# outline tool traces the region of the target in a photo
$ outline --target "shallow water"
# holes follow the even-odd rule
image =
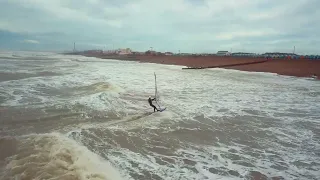
[[[50,53],[18,52],[1,52],[0,60],[0,179],[172,179],[265,179],[269,178],[280,179],[316,179],[320,177],[320,97],[320,83],[309,79],[290,77],[267,73],[253,73],[222,69],[194,70],[182,70],[180,66],[174,66],[111,60],[106,60],[77,56],[67,56]],[[160,105],[168,108],[162,113],[152,113],[153,109],[148,106],[147,97],[154,94],[154,71],[157,75]]]

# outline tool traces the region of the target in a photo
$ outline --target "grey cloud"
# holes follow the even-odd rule
[[[319,46],[317,39],[320,35],[318,22],[320,15],[318,9],[320,2],[313,0],[300,0],[292,1],[286,0],[278,1],[274,0],[248,1],[226,1],[219,0],[211,1],[207,0],[155,1],[139,0],[135,1],[123,0],[101,0],[93,1],[85,0],[80,2],[75,0],[67,1],[39,1],[35,4],[20,4],[20,0],[0,1],[0,28],[15,32],[22,32],[38,38],[44,46],[51,43],[58,44],[69,44],[74,41],[85,44],[118,44],[118,46],[135,46],[131,48],[143,49],[152,46],[162,49],[173,50],[182,49],[186,50],[213,51],[222,48],[239,48],[243,46],[247,50],[257,51],[262,48],[268,47],[269,49],[276,48],[290,47],[290,44],[302,45],[314,50],[314,46]],[[218,5],[223,6],[220,10]],[[46,8],[42,7],[47,4]],[[181,2],[185,4],[176,3]]]

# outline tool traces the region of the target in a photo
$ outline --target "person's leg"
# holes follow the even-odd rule
[[[158,112],[158,110],[154,105],[150,105],[154,108],[154,113],[156,109]]]

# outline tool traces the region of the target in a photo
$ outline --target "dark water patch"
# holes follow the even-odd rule
[[[27,73],[14,73],[4,72],[0,72],[0,82],[14,80],[24,79],[26,78],[33,77],[37,76],[35,74]]]
[[[288,165],[285,163],[278,162],[280,163],[276,163],[270,166],[272,168],[276,170],[283,171],[288,170],[289,166],[288,168]]]
[[[298,122],[294,122],[291,124],[295,129],[299,129],[310,130],[314,132],[318,132],[320,132],[316,130],[318,130],[320,125],[320,121],[316,122],[312,121],[314,122],[310,121],[296,121]],[[314,133],[316,134],[318,133]]]
[[[316,91],[314,92],[310,92],[304,94],[311,97],[319,97],[320,95],[320,91]]]
[[[270,161],[275,162],[283,162],[284,160],[282,157],[282,155],[273,151],[265,150],[266,154],[267,152],[266,156]]]
[[[230,109],[222,108],[220,109],[218,109],[217,112],[222,112],[223,113],[224,112],[228,112],[229,110]]]
[[[221,154],[221,157],[229,159],[233,161],[235,161],[243,159],[242,157],[236,154],[230,153],[224,153],[226,154]]]
[[[51,76],[58,76],[63,75],[63,74],[50,71],[39,71],[41,72],[37,72],[36,75],[40,77]]]
[[[186,167],[188,169],[194,173],[197,174],[200,172],[194,167],[188,167],[190,166]]]
[[[211,172],[213,174],[221,175],[226,176],[230,175],[228,174],[229,173],[225,171],[217,168],[212,168],[212,167],[208,169],[210,173]]]
[[[24,93],[24,91],[20,89],[16,90],[14,90],[12,94],[15,95],[19,95]]]
[[[243,145],[251,147],[251,148],[262,149],[263,147],[260,143],[255,140],[256,138],[252,136],[247,134],[246,132],[239,131],[235,131],[231,133],[232,141],[240,144]]]
[[[129,149],[129,150],[137,153],[141,153],[142,150],[140,148],[144,146],[145,142],[141,138],[128,135],[126,132],[120,131],[111,131],[107,129],[100,129],[92,128],[87,131],[84,131],[82,135],[84,140],[81,142],[87,146],[91,146],[95,151],[101,152],[105,151],[103,149],[107,148],[120,147],[125,149]],[[104,144],[103,146],[92,146],[88,143],[90,142],[94,142],[94,141],[96,137],[102,137]]]
[[[34,97],[30,97],[22,95],[20,99],[19,98],[18,103],[25,104],[25,103],[31,105],[31,104],[33,105],[37,105],[38,103],[38,105],[42,103],[42,99],[40,98]]]
[[[251,117],[246,116],[242,116],[240,117],[236,117],[231,119],[229,118],[217,122],[212,126],[224,131],[226,133],[225,137],[230,137],[228,140],[232,142],[251,147],[251,148],[260,149],[267,147],[262,143],[265,140],[271,139],[275,137],[269,130],[265,130],[260,128],[260,127],[264,127],[263,124],[264,122],[259,121],[259,119]]]
[[[242,175],[238,174],[240,173],[234,170],[229,170],[228,173],[229,174],[233,176],[240,177],[242,177]]]
[[[8,100],[13,98],[14,97],[5,92],[1,91],[0,92],[0,105],[4,103]],[[1,105],[0,108],[1,110]]]
[[[168,162],[161,159],[162,158],[155,157],[156,163],[163,166],[169,166]]]
[[[0,59],[4,60],[8,60],[21,59],[22,56],[14,56],[13,54],[13,57],[4,56],[0,56]]]
[[[277,177],[271,177],[271,180],[284,180],[286,179],[280,176],[275,176]]]
[[[37,91],[38,95],[47,96],[55,96],[63,98],[66,98],[78,96],[85,96],[98,93],[110,91],[114,90],[114,88],[111,84],[104,82],[100,82],[89,85],[77,87],[67,87],[57,88],[49,86],[43,85],[38,85],[33,89]]]
[[[11,137],[0,137],[0,168],[4,166],[6,164],[7,158],[15,154],[17,149],[17,140],[15,138]]]
[[[249,147],[244,147],[241,152],[246,154],[247,155],[251,156],[253,158],[259,158],[264,157],[264,153],[261,151],[260,150]]]
[[[308,113],[308,112],[302,109],[296,109],[290,108],[286,110],[289,110],[287,111],[297,114],[303,114]]]
[[[58,105],[53,105],[55,106],[51,106],[44,108],[43,107],[43,111],[48,114],[52,114],[69,113],[71,111],[70,108],[70,107]]]
[[[43,72],[38,72],[34,74],[35,73],[21,73],[5,72],[0,72],[0,82],[15,80],[24,79],[35,77],[39,77],[52,76],[57,76],[62,75],[62,74],[49,71],[41,71]]]
[[[234,153],[238,153],[238,151],[234,149],[229,149],[228,152]]]
[[[181,141],[190,142],[198,144],[204,144],[210,145],[214,144],[212,143],[217,141],[216,136],[221,136],[219,131],[204,130],[200,129],[196,130],[181,128],[179,129],[169,133],[170,136],[178,137],[180,140]]]
[[[37,56],[39,57],[33,56],[29,57],[23,56],[16,56],[12,57],[0,57],[2,59],[14,60],[27,61],[36,61],[34,62],[43,61],[50,61],[48,62],[57,61],[61,61],[60,59],[56,58],[45,57]]]
[[[281,176],[273,176],[269,175],[269,177],[266,175],[258,171],[249,171],[245,176],[246,179],[251,180],[283,180],[285,179]]]
[[[299,146],[299,144],[296,144],[292,142],[289,142],[281,140],[276,140],[276,142],[280,144],[282,147],[289,148],[298,148]]]
[[[310,113],[306,112],[302,113],[296,113],[291,111],[293,110],[289,111],[277,112],[273,113],[274,116],[282,118],[285,117],[290,117],[288,118],[297,117],[303,118],[305,117]]]
[[[246,161],[238,160],[240,161],[233,161],[234,164],[243,165],[241,166],[250,167],[254,167],[256,166],[251,163]]]
[[[72,109],[62,112],[57,111],[54,113],[48,113],[43,109],[35,108],[13,107],[7,107],[1,112],[0,121],[2,127],[5,127],[3,133],[9,135],[19,135],[30,132],[39,133],[50,132],[54,130],[57,130],[71,126],[77,125],[81,123],[86,123],[86,120],[81,112],[72,112]]]
[[[46,115],[39,109],[26,108],[22,108],[14,107],[16,108],[10,107],[3,107],[3,110],[1,114],[0,120],[3,125],[8,124],[6,123],[10,124],[14,123],[15,124],[21,122],[22,124],[24,120],[29,119],[38,119],[36,118],[42,115]]]
[[[140,173],[142,174],[138,174],[136,173],[132,174],[132,176],[134,179],[149,180],[162,180],[164,179],[159,176],[160,175],[155,174],[152,172],[146,170],[142,170]]]
[[[249,110],[242,110],[245,112],[252,115],[259,115],[262,113],[260,111],[256,110],[251,110],[247,109]]]
[[[197,164],[197,162],[187,159],[183,159],[184,164],[188,165],[193,166]]]
[[[233,176],[237,177],[242,178],[242,174],[241,176],[238,171],[234,170],[230,170],[224,167],[214,167],[216,168],[211,167],[207,170],[213,174],[215,174],[225,176]]]
[[[176,164],[176,160],[172,158],[166,157],[161,157],[162,160],[172,165],[175,164]]]
[[[307,168],[311,169],[310,168],[312,169],[314,167],[318,167],[320,164],[316,162],[310,162],[306,163],[308,162],[299,161],[295,161],[290,163],[299,168]]]
[[[218,123],[209,119],[203,117],[199,118],[199,121],[183,121],[179,122],[179,124],[174,130],[167,132],[168,136],[178,138],[180,141],[187,142],[195,144],[210,145],[219,146],[217,142],[229,144],[231,139],[227,132],[222,128],[219,127]]]
[[[133,130],[126,131],[118,130],[110,130],[102,128],[91,128],[87,131],[84,131],[82,135],[82,143],[87,146],[91,146],[92,150],[96,152],[103,152],[109,148],[119,148],[119,147],[130,150],[130,151],[141,154],[157,154],[166,156],[168,158],[162,158],[161,157],[162,161],[166,161],[171,164],[174,160],[169,157],[174,156],[177,149],[181,147],[180,142],[175,139],[171,139],[165,135],[160,137],[157,135],[159,130],[150,129],[146,128],[142,132],[141,128],[139,131]],[[90,140],[92,142],[100,142],[102,145],[100,146],[94,146],[89,144]],[[98,137],[101,138],[100,140],[95,139]],[[103,144],[101,140],[103,140]]]
[[[44,115],[42,113],[32,112],[32,115],[31,113],[29,114],[25,113],[20,115],[21,116],[17,115],[15,117],[11,116],[11,120],[6,121],[6,125],[12,124],[19,125],[25,125],[29,124],[38,125],[40,126],[46,122],[51,121],[58,121],[62,119],[70,118],[71,117],[75,117],[79,115],[79,113],[58,114],[54,115]],[[6,116],[4,116],[1,118],[6,118]],[[56,123],[61,123],[59,122],[53,122]],[[32,117],[30,116],[34,115],[34,117]],[[42,115],[40,115],[41,113]]]

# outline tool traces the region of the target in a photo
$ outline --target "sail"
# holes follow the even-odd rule
[[[155,80],[155,94],[156,102],[155,100],[156,103],[159,107],[160,109],[160,105],[158,104],[159,100],[159,97],[157,89],[157,82],[156,75],[154,72]]]

